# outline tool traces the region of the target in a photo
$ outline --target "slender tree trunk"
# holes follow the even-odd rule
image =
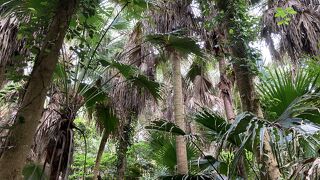
[[[5,66],[0,64],[0,91],[2,89],[5,83],[5,78],[6,80],[5,75]]]
[[[93,171],[94,175],[93,180],[97,180],[98,179],[99,171],[100,164],[101,160],[104,150],[106,144],[108,139],[109,134],[105,132],[107,131],[105,129],[103,132],[101,141],[99,147],[96,159],[95,165]]]
[[[228,78],[226,74],[226,70],[225,59],[224,57],[220,57],[219,64],[220,76],[220,80],[219,87],[222,98],[224,103],[225,111],[226,116],[229,123],[233,123],[235,118],[235,115],[232,102],[231,82]]]
[[[179,56],[176,52],[172,51],[170,51],[171,58],[173,69],[173,81],[174,97],[173,95],[174,101],[174,116],[176,125],[183,130],[185,130],[184,108],[183,99],[182,85],[181,72],[181,60]],[[182,136],[176,136],[176,145],[177,167],[177,173],[180,174],[186,174],[188,173],[188,169],[187,154],[185,138]]]
[[[268,131],[265,131],[264,136],[263,149],[262,166],[262,170],[260,174],[262,180],[277,180],[281,178],[281,174],[279,170],[278,164],[273,154],[272,149],[270,143],[270,136]]]
[[[120,131],[119,139],[118,152],[118,162],[117,166],[118,180],[124,180],[125,178],[125,174],[127,162],[126,154],[129,146],[130,146],[131,127],[132,117],[129,117],[127,121],[121,126],[123,126]]]
[[[22,179],[22,169],[24,166],[26,159],[31,147],[33,138],[39,121],[40,120],[47,89],[50,86],[53,73],[58,60],[59,52],[62,45],[68,26],[70,20],[75,10],[77,2],[76,0],[59,0],[56,13],[54,17],[43,45],[38,55],[29,81],[24,94],[21,105],[16,117],[16,123],[10,134],[8,144],[11,148],[5,151],[0,160],[0,178],[9,180],[14,179]]]
[[[219,64],[220,76],[220,81],[219,86],[224,103],[225,111],[226,116],[229,123],[231,124],[233,123],[235,119],[235,115],[232,102],[232,99],[231,94],[232,96],[231,87],[231,81],[227,78],[226,71],[225,59],[224,56],[220,56]],[[245,167],[244,158],[242,154],[237,163],[237,172],[238,176],[240,176],[244,178],[247,178],[247,175]]]

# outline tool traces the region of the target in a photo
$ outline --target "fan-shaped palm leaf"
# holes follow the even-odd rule
[[[284,113],[284,112],[294,100],[308,93],[315,92],[319,91],[319,87],[316,84],[319,74],[315,76],[308,72],[303,69],[299,70],[296,75],[292,75],[292,72],[286,69],[276,69],[274,70],[267,70],[267,72],[262,78],[261,82],[258,86],[259,93],[261,97],[261,101],[264,106],[266,110],[267,119],[271,121],[274,120]]]
[[[171,172],[172,174],[174,171],[177,163],[176,156],[176,150],[175,141],[174,137],[173,137],[168,134],[162,134],[159,132],[154,131],[150,133],[149,140],[152,150],[153,148],[154,155],[153,159],[158,163],[163,166],[168,168]],[[199,153],[192,143],[187,143],[187,156],[189,161],[196,159]]]

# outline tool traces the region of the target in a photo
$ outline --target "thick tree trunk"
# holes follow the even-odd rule
[[[242,110],[245,111],[251,112],[255,114],[258,114],[258,109],[256,106],[256,95],[253,78],[254,78],[249,68],[248,69],[249,64],[244,61],[237,60],[233,65],[234,70],[236,79],[236,83],[239,91],[241,103]]]
[[[179,56],[176,52],[172,51],[170,52],[173,68],[173,81],[174,97],[173,95],[174,103],[174,116],[176,125],[183,130],[185,130],[184,108],[183,99],[182,85],[181,72],[181,60]],[[187,154],[185,138],[182,136],[176,136],[176,145],[177,167],[177,173],[180,174],[186,174],[188,173],[188,169]]]
[[[46,95],[47,89],[50,86],[53,73],[58,60],[59,52],[63,42],[71,17],[75,10],[77,2],[76,0],[60,0],[58,3],[57,9],[51,25],[40,52],[37,57],[28,85],[26,86],[25,93],[22,100],[21,106],[17,113],[15,126],[10,133],[8,144],[11,148],[6,150],[0,160],[0,178],[9,180],[14,179],[21,179],[22,175],[21,173],[32,144],[33,137],[34,135],[43,110],[43,106]]]
[[[246,111],[251,112],[257,115],[262,117],[259,101],[256,95],[255,87],[254,82],[254,76],[251,71],[250,66],[253,65],[249,62],[248,49],[248,45],[246,41],[242,39],[243,35],[241,31],[235,30],[235,34],[232,34],[233,37],[227,37],[231,41],[230,46],[231,53],[234,59],[233,66],[236,78],[236,82],[240,95],[241,101],[242,111]],[[237,26],[236,22],[231,21],[237,18],[238,14],[236,8],[240,4],[244,2],[240,1],[232,1],[228,0],[219,2],[217,6],[221,10],[227,13],[225,19],[226,21],[225,34],[229,34],[228,30],[232,29]],[[262,166],[266,167],[265,168],[267,177],[261,177],[268,179],[279,179],[281,176],[275,157],[271,150],[271,145],[270,147],[269,141],[264,141],[264,155],[270,160],[266,161],[262,161]],[[236,36],[238,38],[232,38]],[[269,134],[265,134],[266,137]],[[274,163],[268,163],[272,161]]]
[[[251,74],[248,68],[249,65],[244,61],[239,61],[233,64],[233,65],[236,76],[237,86],[238,87],[241,99],[242,110],[245,111],[251,112],[257,115],[258,117],[263,118],[263,114],[262,114],[259,102],[257,98],[254,83],[254,78]],[[262,161],[263,171],[265,171],[261,173],[261,179],[275,180],[280,178],[281,174],[270,144],[270,138],[267,132],[264,134],[263,149],[263,156]]]
[[[254,82],[254,77],[251,72],[249,68],[250,65],[244,60],[241,60],[247,57],[244,52],[238,48],[244,46],[243,42],[238,42],[241,46],[232,46],[232,52],[234,56],[238,58],[233,65],[234,71],[235,71],[237,87],[238,87],[241,99],[242,110],[244,111],[251,112],[262,118],[263,116],[260,106],[259,101],[256,94]],[[266,171],[261,173],[262,179],[266,179],[275,180],[280,178],[281,176],[277,162],[273,153],[271,149],[269,133],[265,133],[264,137],[265,139],[263,142],[263,153],[264,153],[262,161],[263,170]]]
[[[109,134],[105,132],[107,131],[105,130],[104,130],[102,135],[102,139],[101,139],[97,155],[95,165],[93,170],[93,174],[94,174],[93,180],[98,180],[99,170],[101,160],[104,150],[106,144],[108,139]]]
[[[228,78],[226,74],[226,70],[225,59],[224,57],[220,57],[219,61],[220,79],[219,87],[222,98],[224,103],[225,111],[226,116],[229,123],[233,123],[235,118],[235,115],[232,102],[232,97],[231,86],[232,86],[231,82]]]

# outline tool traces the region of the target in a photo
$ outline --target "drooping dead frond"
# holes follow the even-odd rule
[[[280,0],[278,1],[270,1],[268,9],[264,13],[262,21],[263,27],[262,31],[262,35],[266,40],[271,49],[271,53],[276,57],[285,53],[289,55],[295,63],[303,54],[316,55],[320,54],[319,42],[320,32],[320,8],[319,1],[315,0]],[[277,12],[277,8],[283,8],[281,9],[292,8],[297,14],[287,15],[291,17],[288,23],[278,23],[283,19],[275,17]],[[280,35],[280,54],[276,49],[272,38],[270,37],[274,34]]]
[[[217,108],[220,104],[219,98],[215,96],[214,91],[214,86],[208,75],[207,62],[203,60],[195,59],[189,70],[187,74],[187,79],[189,84],[187,89],[186,92],[188,92],[187,99],[188,103],[185,104],[189,108],[190,112],[194,111],[200,107],[207,107],[211,109]]]
[[[66,102],[66,98],[63,93],[58,90],[53,92],[51,97],[49,103],[43,113],[42,118],[34,139],[33,152],[36,156],[34,160],[42,163],[50,165],[50,177],[66,177],[68,173],[69,166],[72,159],[73,147],[73,130],[75,126],[73,122],[75,120],[77,113],[79,109],[83,103],[83,99],[81,96],[75,97],[70,96],[67,104]]]
[[[188,0],[177,0],[175,1],[159,1],[157,6],[156,6],[148,12],[150,16],[151,18],[152,16],[152,22],[150,25],[153,33],[175,33],[173,32],[182,33],[186,33],[190,34],[191,31],[193,26],[193,19],[192,21],[193,15],[192,10],[190,5],[192,1]]]
[[[5,80],[6,66],[14,64],[15,65],[22,64],[21,59],[13,59],[14,57],[18,57],[18,55],[25,54],[26,49],[25,51],[23,40],[19,39],[18,36],[18,31],[19,21],[17,18],[10,16],[4,18],[0,16],[0,89],[3,84],[4,80]]]
[[[18,25],[19,23],[17,19],[13,17],[7,17],[5,18],[0,20],[0,58],[0,64],[2,65],[9,61],[16,51],[18,51],[19,43],[19,41],[17,41],[18,29]]]
[[[151,93],[145,90],[144,87],[140,87],[139,84],[132,83],[130,79],[125,79],[129,77],[118,76],[120,77],[113,79],[113,89],[110,96],[113,103],[116,108],[116,112],[121,116],[121,119],[130,117],[133,113],[137,115],[143,110],[146,100],[151,98]],[[149,57],[148,48],[142,42],[142,24],[138,23],[130,35],[129,40],[125,46],[125,55],[121,60],[123,63],[137,67],[139,71],[145,75],[152,80],[154,79],[154,70],[155,62],[151,55]],[[128,49],[131,52],[127,52]],[[135,76],[139,76],[138,74]]]

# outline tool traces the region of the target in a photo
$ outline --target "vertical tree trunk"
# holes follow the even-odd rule
[[[219,88],[221,92],[221,96],[222,96],[224,102],[225,112],[228,121],[231,125],[233,123],[235,119],[235,115],[232,102],[232,99],[231,94],[232,96],[231,87],[231,81],[227,78],[226,71],[225,58],[222,56],[221,55],[219,61],[220,79]],[[237,163],[237,175],[243,178],[247,178],[247,175],[245,167],[244,158],[242,154]]]
[[[97,155],[95,165],[93,170],[93,174],[94,174],[93,180],[97,180],[98,179],[99,171],[100,164],[101,160],[104,150],[106,144],[108,139],[109,134],[104,130],[102,135],[102,139],[101,139]]]
[[[5,83],[5,78],[6,80],[5,75],[5,66],[0,64],[0,91],[2,89]]]
[[[256,95],[253,78],[254,78],[248,66],[249,66],[247,62],[239,60],[236,61],[238,62],[233,63],[233,68],[235,73],[236,81],[237,86],[239,91],[241,103],[241,110],[251,112],[255,114],[258,114],[258,109],[256,106]]]
[[[75,10],[77,2],[76,0],[59,0],[58,3],[56,12],[43,45],[36,59],[36,61],[22,100],[21,106],[17,113],[15,125],[10,133],[8,145],[12,147],[4,152],[0,160],[0,178],[9,180],[14,179],[22,179],[22,169],[25,163],[26,157],[30,150],[32,142],[39,120],[40,120],[47,89],[50,86],[53,73],[58,60],[59,52],[63,42],[68,26],[70,20]]]
[[[258,117],[263,118],[263,114],[262,114],[259,102],[257,98],[253,78],[248,67],[249,65],[244,61],[239,61],[233,64],[233,65],[236,76],[237,86],[238,87],[241,99],[242,110],[245,111],[251,112],[257,115]],[[264,135],[263,148],[262,169],[265,172],[261,172],[261,179],[275,180],[280,178],[281,174],[270,144],[270,138],[267,130]]]
[[[132,117],[129,117],[127,121],[122,126],[119,132],[120,133],[119,138],[118,152],[117,153],[118,159],[117,170],[118,176],[118,180],[124,180],[125,178],[125,174],[127,162],[126,154],[129,146],[130,146],[131,127],[131,121]]]
[[[251,112],[259,116],[262,116],[258,98],[257,98],[255,89],[254,80],[254,76],[251,71],[250,67],[252,66],[249,61],[248,50],[248,46],[249,46],[244,38],[243,32],[236,29],[232,35],[230,36],[229,30],[237,26],[237,22],[235,21],[241,13],[248,13],[243,9],[237,9],[238,5],[243,6],[246,2],[242,0],[236,0],[234,1],[228,0],[224,1],[219,1],[217,6],[221,11],[227,12],[225,15],[225,34],[229,34],[230,46],[231,53],[234,59],[233,66],[236,78],[236,82],[240,95],[241,101],[242,111],[246,111]],[[273,155],[269,141],[264,141],[264,156],[266,156],[268,160],[261,161],[266,170],[267,179],[279,179],[281,175],[274,155]],[[266,137],[269,134],[265,134]]]
[[[231,87],[231,81],[227,78],[226,71],[225,58],[223,57],[218,57],[220,58],[219,62],[220,78],[219,87],[224,104],[226,117],[229,123],[233,123],[235,118],[235,115],[232,102],[232,99],[231,94],[232,96]]]
[[[183,130],[185,130],[184,108],[183,99],[182,85],[181,72],[181,60],[179,56],[176,52],[172,51],[170,52],[173,69],[173,75],[174,103],[174,116],[176,125]],[[188,169],[187,154],[185,138],[182,136],[176,136],[176,144],[177,166],[177,173],[180,174],[186,174],[188,173]]]

